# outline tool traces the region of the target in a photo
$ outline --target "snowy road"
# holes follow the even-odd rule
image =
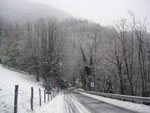
[[[19,85],[18,102],[18,113],[150,113],[150,106],[128,102],[103,97],[90,94],[76,90],[76,88],[70,88],[57,93],[58,95],[55,97],[50,101],[46,103],[44,103],[44,99],[42,99],[42,106],[39,105],[39,88],[43,91],[45,90],[44,89],[41,84],[43,83],[36,82],[34,76],[26,74],[19,73],[5,68],[0,65],[0,113],[12,113],[14,106],[13,107],[14,101],[14,87],[17,83]],[[30,105],[30,94],[31,86],[34,87],[34,111],[31,110]],[[44,97],[43,93],[42,92],[42,97]],[[119,106],[121,107],[116,107]]]
[[[65,94],[64,97],[64,102],[65,100],[64,104],[65,102],[64,107],[66,111],[66,113],[79,113],[79,112],[77,108],[74,103],[73,103],[71,94]]]
[[[67,90],[63,93],[65,93],[64,98],[66,102],[65,103],[66,108],[68,108],[68,111],[65,112],[70,113],[81,113],[81,112],[85,113],[89,112],[90,113],[136,113],[138,112],[134,112],[123,108],[108,104],[104,102],[97,100],[81,94],[76,92],[74,92],[71,90]],[[83,110],[83,106],[85,110],[86,108],[86,112],[82,110],[83,111],[79,111],[78,108],[79,108],[78,105],[75,104],[75,100],[76,101],[80,104],[80,107],[81,105]]]
[[[64,113],[92,113],[90,112],[74,97],[74,94],[71,89],[69,90],[70,89],[64,91],[64,109],[65,109]]]

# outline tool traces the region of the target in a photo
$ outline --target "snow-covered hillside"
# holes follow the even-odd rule
[[[35,95],[34,103],[36,106],[34,107],[38,107],[37,104],[39,103],[38,100],[38,92],[39,88],[43,91],[44,89],[41,84],[41,83],[36,82],[34,76],[30,75],[26,75],[9,70],[2,67],[2,65],[0,65],[0,113],[11,113],[13,111],[14,97],[14,93],[15,85],[19,85],[19,89],[18,104],[18,112],[21,113],[26,113],[30,111],[30,103],[31,87],[34,87],[34,93],[35,91],[34,97]]]
[[[12,113],[14,108],[13,109],[14,99],[14,91],[16,83],[18,86],[19,84],[19,89],[18,108],[18,113],[49,113],[47,112],[54,113],[70,113],[69,111],[70,104],[65,101],[64,98],[64,94],[63,92],[58,95],[47,103],[45,104],[43,101],[44,99],[42,98],[42,103],[42,107],[39,106],[39,91],[38,93],[39,88],[40,88],[42,92],[42,96],[43,98],[44,97],[43,94],[44,89],[41,84],[41,83],[36,82],[34,77],[35,76],[22,74],[14,71],[9,70],[5,68],[0,65],[0,113]],[[84,111],[86,111],[84,107],[80,103],[73,99],[71,99],[77,108],[79,108],[76,110],[81,112],[79,113],[89,113]],[[34,111],[31,111],[30,106],[31,91],[31,87],[34,87]]]
[[[26,75],[16,72],[12,71],[2,67],[2,65],[0,65],[0,113],[12,113],[12,112],[14,108],[14,93],[15,85],[19,85],[19,89],[18,104],[18,113],[44,113],[49,111],[53,111],[55,109],[56,113],[58,111],[60,113],[61,107],[61,106],[56,107],[54,108],[54,105],[58,104],[61,105],[61,100],[63,100],[63,95],[60,95],[53,99],[53,102],[50,101],[49,104],[44,104],[43,100],[45,100],[42,98],[42,107],[39,106],[39,88],[41,89],[42,93],[42,97],[43,97],[44,88],[42,87],[41,83],[36,82],[34,76],[30,75]],[[30,106],[31,91],[31,87],[34,87],[34,112],[31,111]],[[57,111],[56,108],[57,107]],[[53,113],[55,113],[54,111]]]

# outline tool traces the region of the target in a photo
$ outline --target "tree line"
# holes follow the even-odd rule
[[[60,78],[70,82],[74,85],[81,87],[87,90],[91,90],[112,93],[117,93],[131,95],[150,96],[150,35],[148,31],[148,27],[145,20],[144,21],[140,21],[135,18],[134,14],[130,13],[131,20],[123,19],[119,21],[114,23],[114,26],[105,27],[101,25],[91,21],[72,18],[62,21],[58,21],[54,18],[39,19],[34,21],[27,21],[23,23],[12,23],[0,18],[0,58],[3,64],[28,72],[35,75],[38,81],[40,76],[45,79],[49,76],[52,76],[58,79]],[[94,82],[95,86],[91,87],[91,82]]]

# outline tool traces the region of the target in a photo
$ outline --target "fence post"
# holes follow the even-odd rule
[[[51,102],[52,100],[52,90],[51,92]]]
[[[46,91],[44,89],[44,103],[46,103]]]
[[[48,103],[49,101],[49,92],[48,94]]]
[[[33,91],[33,87],[31,87],[31,109],[33,112],[33,98],[34,92]]]
[[[52,90],[51,92],[51,102],[52,100]]]
[[[19,85],[15,85],[15,91],[14,98],[15,96],[14,101],[14,113],[17,113],[17,108],[18,96],[18,89]]]
[[[53,92],[53,99],[55,96],[55,89]]]
[[[41,107],[41,89],[39,87],[39,103]]]

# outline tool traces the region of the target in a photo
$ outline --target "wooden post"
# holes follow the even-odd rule
[[[49,92],[48,94],[48,103],[49,101]]]
[[[15,91],[14,98],[15,96],[14,101],[14,113],[17,113],[17,109],[18,97],[18,89],[19,85],[15,85]]]
[[[51,101],[53,98],[53,93],[52,95],[53,91],[51,91]]]
[[[52,90],[51,92],[51,102],[52,100]]]
[[[46,91],[44,89],[44,103],[46,103]]]
[[[53,92],[53,98],[56,96],[54,95],[55,93],[55,89]]]
[[[39,104],[41,107],[41,89],[39,89]]]
[[[33,98],[34,92],[33,91],[33,87],[31,87],[31,109],[33,112]]]

